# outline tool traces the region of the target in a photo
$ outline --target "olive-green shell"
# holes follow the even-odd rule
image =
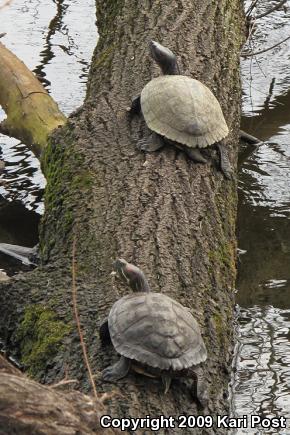
[[[199,325],[188,309],[164,294],[149,292],[150,293],[141,292],[125,296],[114,304],[109,314],[108,322],[111,340],[116,351],[123,356],[160,369],[178,371],[198,364],[206,360],[207,352],[200,331]]]
[[[141,107],[147,126],[153,131],[171,140],[192,148],[198,147],[203,148],[220,141],[228,135],[229,131],[219,103],[211,91],[204,85],[200,82],[191,78],[180,75],[164,75],[150,81],[143,89],[141,93]]]

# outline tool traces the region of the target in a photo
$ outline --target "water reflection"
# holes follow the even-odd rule
[[[257,149],[249,148],[242,149],[240,157],[239,209],[238,222],[238,238],[241,251],[237,284],[238,291],[237,300],[240,306],[238,342],[232,388],[232,409],[236,416],[255,414],[270,417],[290,416],[290,238],[290,81],[289,66],[290,41],[256,58],[245,59],[242,64],[242,71],[244,90],[243,104],[244,110],[243,127],[267,142]],[[258,28],[251,46],[255,50],[273,45],[288,36],[290,31],[290,12],[282,10],[268,16]],[[286,435],[289,431],[281,429],[265,430],[248,429],[235,431],[235,433],[269,433]],[[259,2],[260,11],[268,9],[276,3],[272,1]]]
[[[18,201],[26,205],[27,208],[39,214],[43,214],[43,206],[42,195],[45,184],[45,180],[40,169],[40,163],[27,148],[26,146],[20,143],[17,140],[5,137],[0,135],[0,145],[2,148],[2,153],[1,157],[5,162],[5,169],[2,178],[2,184],[0,184],[0,195],[7,200],[13,202]]]
[[[270,110],[273,99],[281,96],[289,92],[290,84],[289,64],[290,52],[290,39],[274,49],[257,56],[245,58],[242,63],[242,78],[244,87],[243,104],[243,110],[245,115],[250,117],[253,116],[255,111],[268,105]],[[257,21],[256,30],[248,45],[245,49],[254,52],[275,45],[290,35],[290,9],[287,10],[281,9]],[[267,11],[278,3],[272,0],[259,0],[257,14]],[[245,1],[247,8],[252,1]],[[252,125],[257,125],[253,121]],[[287,123],[289,123],[289,117]]]
[[[246,415],[258,415],[271,418],[284,416],[286,418],[290,418],[290,356],[289,347],[290,309],[283,310],[267,306],[263,307],[256,306],[246,309],[241,309],[240,316],[240,334],[236,352],[237,358],[235,364],[237,371],[233,378],[233,384],[234,400],[232,406],[233,414],[237,416]],[[254,429],[238,429],[235,433],[239,435],[252,433],[285,434],[290,432],[275,429],[259,432]]]

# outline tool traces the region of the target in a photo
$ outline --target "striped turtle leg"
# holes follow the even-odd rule
[[[225,178],[229,179],[229,180],[233,178],[233,170],[231,166],[227,152],[224,146],[221,142],[220,142],[216,144],[216,145],[219,151],[220,157],[220,166],[221,170],[225,177]]]
[[[196,373],[191,370],[190,369],[190,374],[193,379],[193,381],[191,391],[192,397],[201,408],[205,408],[208,404],[208,393],[203,379],[202,378],[201,380],[202,376],[198,377]]]

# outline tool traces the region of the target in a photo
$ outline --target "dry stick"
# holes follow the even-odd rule
[[[256,52],[248,53],[241,53],[241,56],[245,57],[249,57],[264,53],[280,45],[290,39],[290,36],[288,36],[288,37],[276,44],[272,46],[262,50]]]
[[[55,389],[60,387],[61,386],[62,386],[74,383],[79,383],[79,381],[75,379],[70,379],[72,380],[63,380],[51,385],[50,384],[50,388]]]
[[[98,397],[92,371],[90,365],[84,340],[83,335],[81,328],[78,311],[77,304],[77,300],[76,277],[76,266],[75,268],[76,262],[76,241],[74,236],[73,242],[72,255],[72,295],[74,315],[77,326],[78,332],[79,337],[82,349],[84,361],[88,372],[90,381],[93,391],[95,397]]]
[[[261,14],[255,17],[256,19],[256,20],[264,17],[270,14],[281,7],[282,6],[287,2],[287,0],[283,0],[281,1],[275,6],[269,10],[264,13]]]

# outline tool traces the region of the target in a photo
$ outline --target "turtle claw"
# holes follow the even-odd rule
[[[122,356],[118,362],[113,365],[108,367],[102,371],[102,379],[107,382],[115,382],[125,377],[128,373],[131,365],[130,360]]]
[[[196,149],[186,147],[184,149],[186,153],[190,159],[197,163],[201,163],[203,164],[207,163],[207,161],[203,156],[201,153],[198,148],[194,148]]]
[[[164,394],[168,394],[167,393],[170,387],[171,383],[171,376],[167,375],[169,374],[163,373],[162,376],[162,381],[164,388]]]
[[[145,152],[152,153],[158,150],[164,146],[164,143],[161,137],[156,134],[152,133],[148,138],[144,138],[139,140],[136,145],[138,150]]]
[[[109,366],[109,367],[103,370],[102,373],[102,379],[107,382],[114,382],[118,380],[119,378],[116,374],[112,368],[114,366]]]
[[[139,151],[143,151],[144,152],[148,151],[148,145],[149,147],[148,140],[146,139],[141,139],[137,142],[136,146]]]

